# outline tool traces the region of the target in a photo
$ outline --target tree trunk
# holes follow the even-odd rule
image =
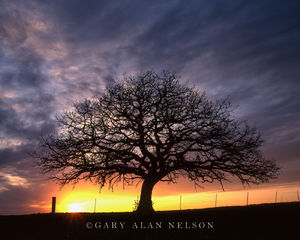
[[[158,182],[151,179],[145,179],[142,185],[141,192],[141,194],[139,204],[137,209],[136,212],[142,214],[150,214],[155,212],[152,205],[152,192],[154,185]]]

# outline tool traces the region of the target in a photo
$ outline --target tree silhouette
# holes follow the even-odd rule
[[[59,117],[60,128],[57,134],[42,139],[41,148],[38,154],[39,164],[45,173],[52,172],[51,177],[63,185],[70,183],[75,183],[83,179],[98,183],[102,188],[106,183],[111,189],[116,183],[121,181],[125,184],[132,184],[135,180],[142,181],[141,193],[137,212],[144,213],[153,212],[151,197],[153,188],[158,181],[163,181],[175,183],[179,176],[184,176],[198,184],[217,181],[221,183],[231,175],[236,177],[244,184],[265,182],[277,176],[278,169],[273,161],[265,159],[259,149],[263,142],[260,136],[254,128],[250,128],[246,122],[235,120],[232,116],[232,109],[229,101],[223,100],[213,102],[208,100],[205,95],[194,88],[190,88],[182,85],[174,74],[166,72],[160,75],[153,72],[147,72],[135,77],[127,77],[108,88],[102,96],[75,104],[73,111],[66,112]]]

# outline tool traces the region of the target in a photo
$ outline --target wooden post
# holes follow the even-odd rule
[[[298,201],[300,201],[299,196],[299,191],[297,189],[297,193]]]
[[[180,211],[181,209],[182,197],[182,195],[180,195]]]
[[[52,211],[51,211],[54,215],[56,208],[56,197],[52,197]]]
[[[277,191],[275,194],[275,203],[277,203]]]
[[[215,208],[217,205],[217,194],[216,192],[215,203]]]
[[[247,205],[248,207],[249,196],[249,192],[247,192]]]

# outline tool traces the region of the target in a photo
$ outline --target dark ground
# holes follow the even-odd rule
[[[246,207],[228,207],[194,210],[159,212],[152,216],[137,216],[132,213],[96,213],[98,214],[85,213],[69,214],[71,213],[48,214],[39,214],[12,216],[0,216],[0,223],[1,239],[69,239],[73,240],[80,239],[106,240],[117,239],[151,239],[155,240],[162,239],[170,240],[177,239],[251,239],[255,240],[260,239],[300,239],[300,202],[293,202],[287,203],[253,205]],[[139,226],[142,221],[144,227],[150,227],[149,223],[153,224],[153,229],[131,229],[135,221]],[[169,229],[169,221],[175,226],[179,223],[179,229]],[[200,228],[193,229],[192,222],[200,223]],[[161,229],[155,229],[155,222],[161,222]],[[117,229],[111,229],[113,222],[117,222]],[[110,224],[110,229],[103,229],[105,223]],[[125,222],[123,230],[119,222]],[[213,228],[208,226],[208,222],[213,223]],[[185,229],[185,221],[188,225],[189,229]],[[101,228],[94,228],[99,227],[99,223],[102,224]]]

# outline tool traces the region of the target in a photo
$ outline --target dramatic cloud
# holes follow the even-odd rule
[[[42,1],[0,0],[0,168],[0,211],[16,203],[20,194],[29,201],[31,195],[43,202],[38,192],[45,192],[45,176],[41,176],[33,164],[33,160],[28,154],[35,146],[40,135],[56,131],[55,115],[71,107],[74,101],[102,93],[104,88],[125,74],[133,74],[150,69],[157,71],[164,69],[177,72],[183,81],[207,92],[208,96],[213,99],[228,96],[234,105],[239,105],[235,113],[238,117],[249,120],[250,125],[255,125],[263,135],[266,142],[264,150],[267,157],[276,159],[282,168],[282,173],[277,183],[291,183],[300,181],[300,136],[300,86],[299,82],[300,70],[298,64],[300,60],[300,1],[208,1],[98,1],[62,0]]]

